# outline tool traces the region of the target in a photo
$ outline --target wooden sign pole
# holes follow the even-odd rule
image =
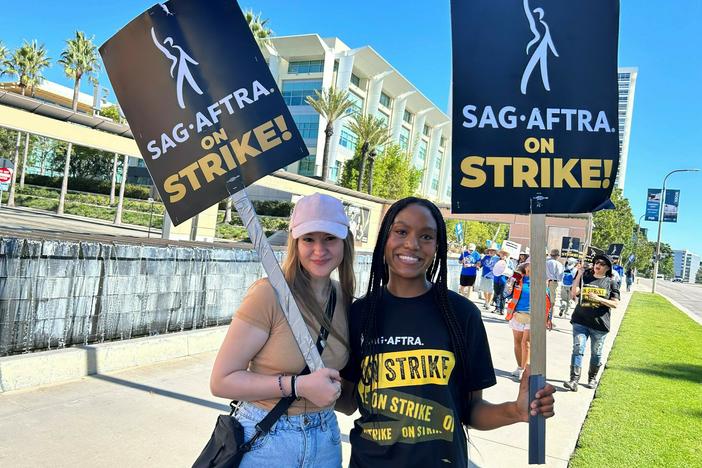
[[[531,343],[530,362],[531,374],[529,380],[529,402],[533,400],[537,391],[545,387],[546,379],[546,325],[545,321],[547,284],[546,283],[546,230],[544,214],[530,214],[530,221],[530,313],[531,317],[530,326]],[[540,414],[536,416],[529,416],[529,464],[545,464],[545,418]]]

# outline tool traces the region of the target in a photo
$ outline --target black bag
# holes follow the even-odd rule
[[[229,415],[219,415],[214,430],[208,442],[194,463],[192,468],[234,468],[238,467],[245,453],[249,451],[256,440],[268,433],[273,425],[295,400],[291,395],[281,399],[260,423],[256,424],[256,431],[251,440],[244,442],[244,428],[237,419],[233,416],[238,402],[234,401],[230,403],[231,410]],[[333,284],[329,301],[326,308],[325,313],[331,323],[336,303],[336,293]],[[322,325],[316,344],[318,351],[321,355],[325,346],[329,331]],[[310,373],[307,365],[300,375]]]

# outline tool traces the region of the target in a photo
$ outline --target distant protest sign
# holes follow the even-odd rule
[[[614,260],[616,260],[620,258],[624,247],[624,244],[610,244],[607,249],[606,254]]]
[[[562,240],[561,253],[561,257],[566,258],[579,258],[580,254],[580,245],[581,243],[580,238],[574,237],[563,237]]]
[[[262,177],[309,154],[237,3],[230,0],[172,0],[154,6],[133,20],[99,49],[109,77],[148,169],[173,222],[179,224]]]
[[[613,207],[610,199],[619,163],[617,62],[619,2],[614,0],[590,0],[586,2],[570,2],[559,0],[529,0],[502,2],[491,0],[451,0],[453,51],[452,212],[457,213],[582,213]]]
[[[605,252],[604,250],[596,247],[590,246],[588,246],[586,251],[584,253],[584,261],[587,263],[592,263],[594,256],[600,254],[604,254]]]

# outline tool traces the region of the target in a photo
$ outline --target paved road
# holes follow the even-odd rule
[[[687,313],[693,315],[697,319],[698,323],[702,323],[702,285],[685,283],[675,283],[665,280],[658,280],[656,284],[656,292],[666,296],[685,308]],[[651,284],[651,280],[641,278],[639,284],[645,287],[650,292]]]
[[[22,207],[7,208],[4,204],[0,209],[0,227],[20,233],[27,233],[31,232],[40,233],[44,232],[51,233],[63,232],[81,234],[93,234],[119,236],[148,237],[148,229],[140,226],[126,225],[117,226],[108,221],[99,220],[70,215],[57,215],[51,212]],[[151,236],[160,238],[160,230],[152,229]]]
[[[156,365],[136,368],[115,373],[95,375],[64,384],[0,394],[0,466],[23,467],[47,466],[58,467],[160,467],[189,466],[210,435],[217,415],[226,409],[226,401],[210,396],[208,382],[215,353],[206,353]],[[594,393],[583,387],[576,393],[564,391],[561,384],[567,377],[572,341],[570,325],[566,319],[555,317],[556,329],[548,334],[548,380],[557,387],[556,415],[547,422],[546,443],[546,466],[565,468],[576,443]],[[471,467],[527,467],[528,428],[527,424],[516,424],[493,431],[470,431],[470,447]],[[512,334],[503,318],[484,312],[483,319],[486,326],[497,377],[497,385],[484,391],[485,398],[494,403],[516,398],[518,386],[509,376],[515,365],[512,349]],[[611,336],[607,338],[604,352],[608,354],[631,295],[624,294],[621,305],[613,315]],[[342,448],[346,466],[350,453],[348,434],[353,425],[354,417],[340,415],[339,420],[342,431]]]

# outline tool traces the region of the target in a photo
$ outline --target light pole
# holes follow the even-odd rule
[[[652,293],[655,293],[660,257],[660,244],[661,232],[666,190],[666,185],[668,177],[674,173],[681,172],[697,172],[701,169],[678,169],[669,172],[665,177],[663,182],[663,186],[660,198],[660,204],[659,209],[656,254],[654,258],[654,268],[652,282]]]

